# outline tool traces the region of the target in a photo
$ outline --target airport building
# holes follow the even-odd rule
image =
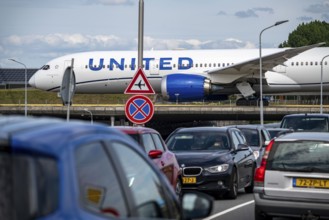
[[[4,68],[1,68],[0,71],[0,88],[3,89],[20,88],[24,88],[25,86],[25,69],[23,68],[12,68],[8,69]],[[28,82],[28,81],[32,76],[38,69],[27,69],[27,84]]]

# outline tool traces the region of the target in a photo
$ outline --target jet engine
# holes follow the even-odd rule
[[[218,86],[212,85],[210,79],[203,76],[190,74],[171,74],[163,77],[161,84],[161,93],[164,99],[171,101],[200,101],[206,99],[208,97],[213,99],[215,95],[211,95],[214,88],[219,89],[222,88]],[[223,96],[215,96],[219,99]]]

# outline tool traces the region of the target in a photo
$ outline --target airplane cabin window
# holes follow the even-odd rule
[[[85,65],[86,70],[88,67],[88,65]]]
[[[303,66],[303,62],[301,62],[301,66]]]
[[[205,64],[205,67],[207,67],[207,64]]]
[[[298,64],[300,63],[296,62],[296,66],[300,65]]]
[[[306,67],[308,64],[308,62],[305,62]]]
[[[313,64],[313,62],[310,62],[311,67]]]
[[[294,66],[294,62],[291,62],[291,66]]]
[[[219,62],[218,65],[219,68],[221,66]]]
[[[198,67],[198,64],[196,64],[195,67]]]
[[[318,65],[318,62],[315,62],[315,65]]]
[[[200,67],[202,67],[202,63],[201,62]]]

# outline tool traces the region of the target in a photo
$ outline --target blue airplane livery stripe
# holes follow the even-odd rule
[[[93,71],[98,71],[102,70],[107,64],[107,68],[111,71],[113,71],[115,66],[118,70],[124,71],[125,65],[129,65],[130,70],[135,70],[136,64],[136,58],[127,59],[123,58],[118,59],[110,58],[105,60],[105,58],[100,58],[98,61],[94,60],[94,58],[90,58],[88,68]],[[172,70],[173,67],[172,67],[174,63],[177,63],[177,66],[178,70],[185,70],[190,69],[193,65],[193,59],[189,57],[179,57],[176,62],[170,57],[163,57],[158,59],[159,61],[159,67],[158,65],[159,70]],[[152,61],[155,61],[155,58],[143,58],[144,66],[144,70],[150,70],[150,65]]]
[[[111,81],[132,80],[132,77],[125,77],[127,78],[122,78],[108,79],[110,78],[104,79],[94,80],[78,82],[77,81],[76,85],[81,85],[89,83],[102,82]],[[58,87],[54,87],[47,90],[45,91],[49,91],[49,92],[60,89],[60,86],[56,86]],[[162,79],[162,77],[148,77],[148,79]]]

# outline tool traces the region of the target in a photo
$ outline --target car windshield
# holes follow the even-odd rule
[[[287,170],[291,171],[312,172],[320,172],[329,173],[329,142],[311,141],[299,141],[297,142],[279,142],[274,145],[274,149],[273,153],[269,158],[269,168],[273,170]]]
[[[319,117],[305,116],[302,116],[298,117],[291,117],[285,118],[283,122],[281,127],[284,128],[291,128],[295,130],[296,131],[310,131],[323,132],[327,132],[329,131],[328,124],[328,119],[325,117]]]
[[[223,133],[215,132],[211,132],[207,131],[209,132],[187,132],[174,134],[168,141],[167,144],[168,148],[173,151],[207,151],[228,150],[229,148],[229,140],[226,133],[222,132]]]

